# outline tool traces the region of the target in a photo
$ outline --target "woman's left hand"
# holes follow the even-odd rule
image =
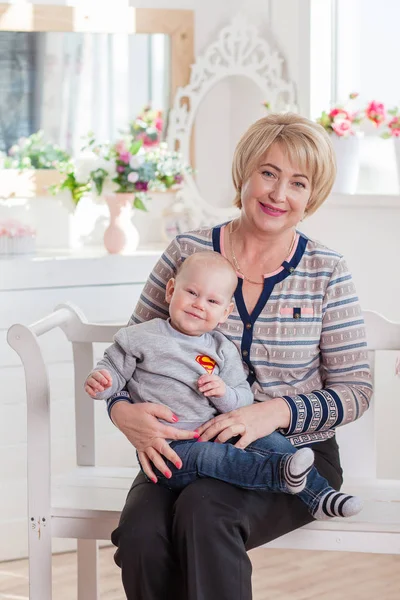
[[[258,439],[268,435],[280,428],[285,428],[289,427],[290,421],[290,411],[286,401],[282,398],[274,398],[261,402],[253,403],[252,405],[240,408],[228,413],[221,414],[201,426],[197,430],[201,436],[198,441],[208,441],[216,437],[215,442],[223,443],[232,438],[232,437],[241,436],[235,446],[242,449],[246,448],[249,444]]]

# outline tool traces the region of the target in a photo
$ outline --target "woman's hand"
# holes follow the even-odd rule
[[[197,429],[201,436],[199,441],[208,441],[216,437],[215,441],[223,443],[235,436],[242,436],[234,446],[242,449],[246,448],[249,444],[258,439],[268,435],[280,428],[287,428],[290,423],[290,411],[286,401],[282,398],[274,398],[237,409],[231,412],[219,415]]]
[[[197,432],[175,428],[161,423],[158,419],[162,419],[169,422],[178,422],[177,418],[170,409],[165,406],[153,403],[132,404],[123,400],[114,404],[111,410],[111,418],[114,423],[137,450],[142,467],[147,476],[156,484],[157,478],[152,469],[152,464],[168,478],[173,475],[161,456],[164,456],[179,469],[183,466],[179,457],[166,441],[166,439],[179,440],[194,439],[200,437]]]

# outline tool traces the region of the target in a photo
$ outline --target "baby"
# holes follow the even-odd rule
[[[195,429],[215,416],[251,404],[253,396],[236,346],[215,328],[225,322],[234,307],[232,298],[237,285],[237,276],[229,261],[216,251],[194,253],[184,261],[175,277],[167,282],[165,298],[169,305],[170,318],[166,320],[158,318],[121,329],[116,335],[113,344],[106,350],[103,358],[89,375],[85,384],[85,390],[92,398],[105,399],[126,387],[133,402],[154,402],[168,406],[178,419],[174,426],[190,430]],[[156,469],[160,484],[179,491],[198,477],[212,477],[243,488],[297,494],[304,501],[313,517],[322,520],[335,516],[346,517],[356,514],[361,510],[362,504],[359,498],[335,491],[313,466],[314,454],[310,448],[295,449],[282,434],[276,432],[257,440],[242,450],[234,446],[235,438],[224,444],[211,442],[200,443],[196,440],[172,441],[171,445],[182,461],[182,467],[178,468],[167,461],[173,475],[170,479]]]

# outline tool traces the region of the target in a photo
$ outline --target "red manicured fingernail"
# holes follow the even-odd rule
[[[165,477],[169,479],[170,477],[171,479],[171,473],[167,471],[164,472]]]
[[[182,465],[180,462],[176,462],[175,465],[178,469],[180,469]]]
[[[195,432],[193,437],[196,439],[198,439],[200,436],[201,435],[197,432]]]
[[[178,422],[179,420],[177,416],[175,415],[172,416],[172,421],[174,422]]]
[[[154,481],[152,482],[156,484],[157,482],[157,478],[156,477],[152,477],[151,480]]]
[[[197,433],[198,433],[198,429],[193,430]]]

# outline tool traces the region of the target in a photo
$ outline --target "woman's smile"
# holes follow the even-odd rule
[[[274,217],[279,217],[283,215],[288,211],[280,209],[279,209],[268,204],[265,204],[259,201],[259,204],[261,209],[264,213]]]

